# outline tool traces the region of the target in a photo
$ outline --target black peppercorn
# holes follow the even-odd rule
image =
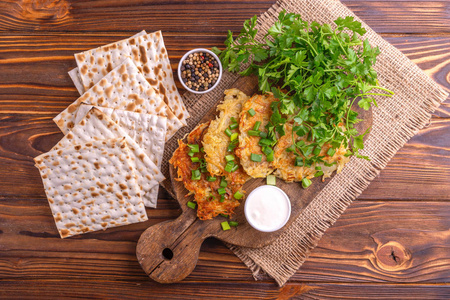
[[[189,55],[187,59],[182,62],[180,67],[181,75],[181,80],[185,83],[188,88],[198,91],[202,91],[207,90],[213,87],[217,81],[219,74],[219,65],[215,58],[208,53],[197,52]]]

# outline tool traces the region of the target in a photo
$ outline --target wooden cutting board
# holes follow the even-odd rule
[[[266,233],[255,230],[247,223],[244,213],[245,199],[236,210],[235,214],[230,220],[237,221],[239,225],[226,231],[222,231],[220,223],[228,220],[220,215],[212,220],[202,221],[197,218],[196,211],[186,206],[188,201],[193,201],[194,196],[186,197],[187,192],[182,182],[175,181],[176,170],[170,165],[170,173],[175,194],[183,212],[177,219],[160,223],[148,228],[141,236],[138,242],[136,251],[138,260],[144,270],[153,280],[163,283],[170,283],[180,281],[190,274],[196,266],[201,245],[206,238],[214,237],[227,243],[239,246],[255,248],[262,247],[271,243],[294,221],[308,204],[326,185],[336,174],[322,182],[321,177],[313,179],[310,188],[302,189],[301,183],[287,183],[277,177],[277,186],[283,190],[289,196],[291,203],[291,215],[287,224],[280,230],[270,233]],[[239,89],[249,96],[257,92],[257,77],[244,77],[237,80],[232,86]],[[359,112],[359,118],[365,120],[356,126],[359,132],[363,132],[372,125],[372,115],[371,110],[365,111],[356,106],[353,108]],[[266,184],[266,178],[248,180],[243,188],[248,194],[257,187]],[[216,112],[215,108],[207,113],[200,123],[206,122],[215,117]]]

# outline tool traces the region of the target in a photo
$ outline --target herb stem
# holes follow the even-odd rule
[[[391,95],[381,94],[379,95],[386,96],[390,97],[395,94],[394,93],[394,92],[386,88],[378,86],[370,86],[371,89],[377,89],[382,90],[390,94]]]
[[[392,97],[393,95],[394,94],[389,94],[377,93],[373,93],[367,92],[369,93],[364,93],[359,95],[360,97],[365,96],[371,95],[374,96],[381,96]]]

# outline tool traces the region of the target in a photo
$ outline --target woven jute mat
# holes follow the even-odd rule
[[[352,158],[340,174],[336,175],[322,191],[314,198],[290,227],[271,245],[257,249],[245,248],[228,245],[231,250],[250,268],[256,280],[263,272],[273,277],[281,287],[297,271],[307,258],[311,250],[315,247],[327,228],[335,222],[348,206],[369,184],[385,166],[398,150],[429,121],[432,113],[449,95],[403,54],[373,31],[340,2],[336,0],[282,0],[273,5],[268,11],[258,17],[259,38],[272,26],[282,9],[300,14],[304,20],[332,24],[337,17],[354,16],[368,30],[364,37],[368,39],[372,46],[379,46],[381,52],[375,65],[380,85],[396,92],[392,98],[377,97],[378,107],[373,109],[373,126],[362,153],[371,157],[370,161]],[[167,143],[163,168],[163,173],[169,178],[167,161],[177,147],[177,141],[194,128],[206,113],[222,99],[224,90],[231,87],[238,75],[225,72],[219,86],[214,91],[202,96],[187,93],[183,98],[191,116],[188,120],[188,125],[181,130]],[[171,181],[165,181],[162,185],[171,192]]]

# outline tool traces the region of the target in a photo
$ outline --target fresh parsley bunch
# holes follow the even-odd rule
[[[350,148],[347,152],[361,158],[369,159],[359,154],[359,150],[363,149],[363,137],[367,132],[360,135],[354,127],[359,120],[356,112],[351,109],[355,100],[362,109],[368,110],[372,104],[377,105],[373,95],[392,96],[392,92],[378,85],[377,74],[373,67],[380,52],[378,47],[371,47],[368,41],[360,38],[366,31],[353,17],[337,18],[334,28],[328,24],[310,23],[303,21],[300,15],[282,11],[277,20],[264,37],[262,43],[255,39],[257,32],[256,25],[257,17],[246,20],[240,33],[235,40],[231,31],[228,32],[224,50],[212,49],[219,56],[225,69],[245,75],[256,74],[259,79],[259,90],[264,93],[270,91],[281,101],[273,103],[270,123],[266,127],[270,138],[276,143],[278,137],[285,135],[285,122],[293,122],[293,131],[300,137],[307,137],[308,143],[294,141],[294,146],[287,150],[303,156],[305,165],[323,161],[317,150],[327,143],[335,149],[343,145]],[[246,69],[240,70],[242,65],[247,65]]]

